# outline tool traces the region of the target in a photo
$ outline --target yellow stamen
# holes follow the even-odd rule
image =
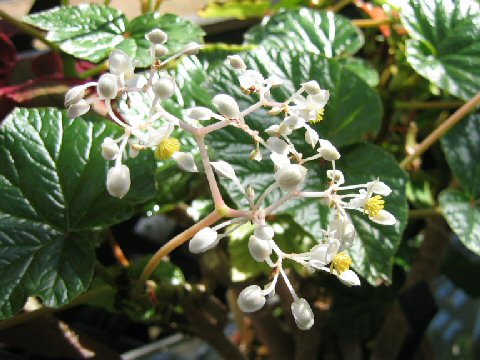
[[[174,153],[180,150],[180,143],[178,139],[174,138],[168,138],[163,140],[158,144],[158,145],[155,151],[155,157],[159,160],[166,160],[170,158]]]
[[[333,259],[330,266],[330,272],[334,273],[333,272],[334,268],[338,275],[349,269],[349,267],[352,262],[352,261],[349,255],[344,251],[341,252],[336,254]]]
[[[384,209],[384,204],[385,202],[380,195],[377,195],[372,197],[367,200],[364,206],[365,213],[366,213],[371,217],[376,217],[379,213],[380,211]]]
[[[309,121],[312,124],[314,124],[319,122],[323,120],[324,113],[324,109],[323,108],[316,112],[316,118]]]

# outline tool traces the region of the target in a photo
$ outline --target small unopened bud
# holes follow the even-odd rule
[[[80,99],[79,101],[69,106],[67,113],[68,118],[73,119],[83,115],[87,113],[90,109],[90,105],[84,99]]]
[[[182,170],[189,172],[198,172],[193,156],[189,153],[187,153],[176,151],[172,156],[172,157],[176,162],[179,168]]]
[[[167,54],[168,50],[166,47],[160,44],[156,44],[154,49],[155,57],[158,58],[162,57]]]
[[[282,190],[289,192],[295,190],[300,183],[304,180],[307,170],[303,166],[296,164],[290,164],[280,168],[275,174],[275,179]]]
[[[112,74],[106,73],[101,76],[98,81],[97,88],[97,92],[100,97],[106,99],[113,99],[117,96],[118,90],[118,86],[117,77]]]
[[[234,98],[228,95],[224,94],[218,94],[212,99],[213,103],[216,107],[219,113],[226,117],[230,119],[238,118],[240,112],[239,107],[237,103]]]
[[[261,288],[257,285],[251,285],[242,290],[237,300],[237,304],[242,311],[247,313],[254,312],[260,309],[265,305],[266,301],[265,297],[262,293]]]
[[[130,73],[133,66],[132,61],[127,54],[120,50],[114,50],[110,53],[108,63],[110,72],[116,75],[120,75],[122,73]]]
[[[263,262],[268,257],[269,257],[272,252],[272,248],[270,240],[261,239],[254,235],[251,235],[249,239],[248,246],[249,251],[252,257],[258,262]]]
[[[84,85],[80,85],[72,88],[66,93],[64,103],[65,107],[68,107],[73,104],[78,102],[80,100],[85,96],[85,87]]]
[[[299,298],[292,303],[291,307],[292,313],[294,317],[295,322],[299,329],[304,330],[309,330],[313,326],[314,322],[314,317],[313,312],[310,306],[307,301],[303,298]]]
[[[203,107],[195,107],[187,110],[186,114],[188,118],[201,121],[206,120],[210,120],[212,116],[212,112],[210,109]]]
[[[269,240],[273,239],[274,235],[275,235],[274,231],[272,227],[268,225],[259,225],[255,228],[254,233],[254,235],[260,239]]]
[[[217,245],[219,240],[217,232],[209,227],[205,227],[198,232],[189,242],[189,251],[195,254],[202,253],[206,251],[211,249]]]
[[[245,63],[242,58],[238,55],[229,55],[231,56],[227,56],[227,58],[231,67],[238,70],[246,70],[247,68],[246,64]]]
[[[319,140],[320,144],[320,148],[318,150],[319,153],[325,160],[330,161],[334,161],[339,159],[340,158],[340,154],[336,148],[327,140]]]
[[[183,50],[183,53],[187,55],[197,55],[202,47],[203,47],[203,45],[193,42],[188,43]]]
[[[131,184],[129,168],[124,164],[110,168],[107,175],[107,179],[106,186],[107,184],[107,189],[111,196],[116,197],[120,199],[124,197],[128,192]]]
[[[115,141],[110,137],[106,137],[108,138],[105,138],[101,146],[102,150],[102,155],[105,160],[114,160],[117,156],[119,152],[119,147]]]
[[[155,95],[159,97],[160,99],[164,100],[168,99],[174,94],[175,88],[175,84],[174,80],[170,77],[163,77],[159,79],[153,84],[153,85],[152,89]]]
[[[308,81],[308,82],[303,84],[303,86],[306,92],[310,95],[315,95],[319,94],[321,89],[320,88],[319,83],[318,85],[317,81],[311,80],[313,81]]]
[[[168,35],[163,31],[159,29],[155,29],[146,34],[147,41],[148,40],[154,44],[161,44],[165,43],[168,39]]]
[[[319,140],[319,136],[317,132],[310,127],[308,126],[306,126],[305,140],[308,144],[312,146],[312,148],[315,147],[315,146]]]
[[[337,168],[334,172],[334,170],[327,170],[327,178],[332,180],[338,183],[339,184],[343,184],[345,181],[343,173],[339,170]],[[336,178],[333,178],[334,177]]]
[[[273,116],[277,115],[283,111],[283,108],[281,107],[275,107],[277,106],[273,107],[269,110],[268,109],[267,113],[269,116]]]

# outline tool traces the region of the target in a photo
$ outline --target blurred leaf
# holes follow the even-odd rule
[[[0,171],[0,197],[5,200],[0,203],[0,248],[1,258],[0,279],[3,285],[0,291],[0,317],[12,316],[22,308],[28,296],[39,296],[46,306],[57,307],[68,303],[76,296],[86,290],[91,280],[99,229],[122,221],[131,217],[135,205],[145,202],[154,195],[154,164],[152,153],[143,153],[137,158],[126,162],[131,170],[132,186],[127,196],[121,200],[113,198],[108,194],[105,185],[108,164],[101,155],[101,143],[106,136],[117,136],[120,132],[113,124],[98,116],[89,114],[75,120],[69,120],[65,113],[53,108],[38,109],[16,109],[4,122],[0,130],[0,157],[2,164]]]
[[[477,201],[475,201],[466,194],[457,190],[449,190],[447,189],[442,192],[439,197],[440,205],[445,218],[451,228],[459,238],[462,243],[469,249],[478,255],[480,255],[480,208]]]
[[[199,11],[199,16],[206,18],[226,18],[224,17],[235,18],[241,20],[254,17],[263,17],[270,6],[270,0],[230,0],[219,3],[218,1],[209,1],[207,5],[203,10]]]
[[[456,1],[452,0],[411,0],[408,5],[402,7],[401,14],[402,22],[412,38],[406,42],[407,59],[411,66],[421,75],[425,77],[437,86],[454,96],[466,100],[474,96],[480,89],[480,19],[478,2],[471,0]]]
[[[369,86],[374,87],[378,86],[379,80],[379,74],[369,63],[362,59],[353,57],[343,58],[339,59],[339,63],[366,82]]]
[[[459,246],[452,246],[452,244],[446,252],[442,265],[442,272],[446,274],[449,279],[458,287],[459,287],[471,296],[480,297],[480,289],[478,286],[478,280],[480,277],[480,258],[474,254],[464,248],[459,250]]]
[[[155,269],[150,278],[158,282],[163,282],[167,284],[176,285],[183,284],[185,281],[182,270],[176,266],[169,261],[161,261]],[[138,278],[151,257],[152,256],[146,256],[141,259],[134,262],[131,265],[128,269],[128,272],[131,278],[136,279]]]
[[[250,29],[245,35],[245,42],[251,44],[256,44],[277,49],[289,49],[301,52],[306,51],[331,57],[349,56],[354,54],[364,45],[364,40],[362,32],[346,18],[331,12],[322,12],[304,8],[294,11],[284,11],[270,17],[266,17],[261,24]]]

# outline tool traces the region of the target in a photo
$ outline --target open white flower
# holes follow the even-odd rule
[[[307,95],[306,98],[300,95],[299,95],[293,99],[295,106],[292,106],[291,108],[297,116],[301,117],[306,121],[310,121],[315,122],[319,121],[319,116],[323,115],[323,110],[329,98],[329,92],[325,90],[316,95]]]
[[[254,70],[247,70],[239,76],[240,88],[241,86],[242,90],[248,93],[259,92],[262,87],[265,81],[263,76],[258,71]]]

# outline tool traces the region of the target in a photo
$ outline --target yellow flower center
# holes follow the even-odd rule
[[[316,114],[316,118],[314,119],[310,119],[309,123],[313,124],[317,123],[323,120],[324,113],[324,109],[323,108],[319,110],[318,110]]]
[[[178,139],[174,138],[168,138],[163,140],[158,144],[158,145],[155,151],[155,157],[159,160],[166,160],[170,158],[174,153],[180,150],[180,143]]]
[[[330,272],[334,273],[333,272],[334,268],[338,275],[340,275],[345,271],[348,270],[350,265],[352,261],[349,255],[344,251],[341,252],[336,254],[333,259],[330,266]]]
[[[364,206],[365,213],[368,213],[369,217],[376,217],[379,213],[380,211],[384,209],[384,204],[385,202],[380,195],[377,195],[372,197],[367,200]]]

